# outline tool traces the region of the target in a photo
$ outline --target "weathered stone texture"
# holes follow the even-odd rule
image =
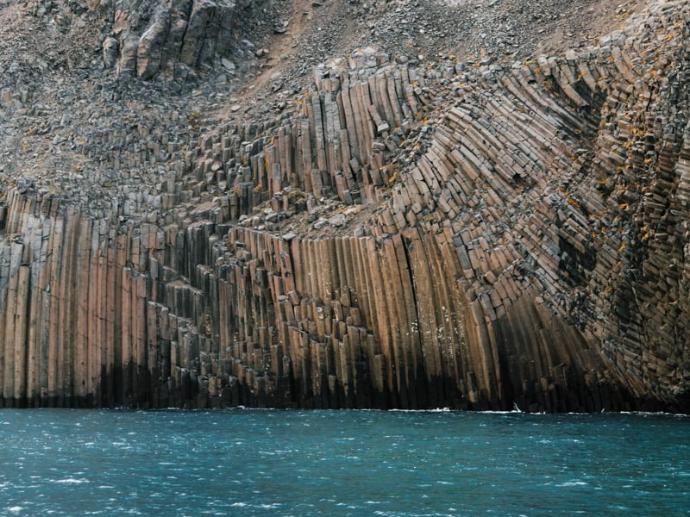
[[[252,2],[223,0],[119,0],[114,2],[102,2],[92,5],[93,9],[101,11],[108,19],[112,19],[112,33],[103,42],[104,62],[106,67],[114,66],[113,55],[117,55],[117,73],[137,75],[143,79],[150,79],[160,72],[172,76],[179,75],[178,66],[183,65],[194,71],[203,66],[211,66],[223,56],[227,55],[237,43],[238,29]]]
[[[228,122],[203,137],[186,153],[175,148],[168,172],[152,174],[141,191],[115,191],[108,207],[96,209],[30,190],[8,189],[0,205],[0,398],[5,405],[128,405],[141,407],[246,405],[292,407],[438,407],[561,411],[646,408],[687,409],[690,372],[690,235],[689,10],[686,2],[658,2],[627,28],[585,51],[516,63],[509,71],[493,67],[419,70],[366,52],[353,58],[347,70],[322,71],[291,113],[268,121]],[[184,39],[182,61],[204,54],[197,42]],[[316,218],[328,198],[337,199],[337,210]],[[211,23],[196,1],[200,25]]]

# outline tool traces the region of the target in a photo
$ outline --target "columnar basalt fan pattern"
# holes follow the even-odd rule
[[[271,120],[229,121],[184,149],[164,174],[153,171],[141,180],[141,191],[114,186],[98,209],[26,187],[7,190],[0,206],[0,380],[4,405],[123,405],[143,407],[249,405],[291,407],[451,407],[476,409],[583,410],[686,407],[690,378],[690,127],[688,122],[690,11],[687,2],[660,1],[594,47],[560,57],[540,57],[514,66],[417,70],[366,51],[353,57],[344,69],[333,68],[316,73],[313,89],[290,112]],[[331,202],[330,219],[311,220],[320,205]]]

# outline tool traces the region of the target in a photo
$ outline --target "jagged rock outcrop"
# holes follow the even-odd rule
[[[687,409],[690,384],[690,95],[690,7],[686,1],[657,1],[593,47],[552,57],[539,56],[512,66],[455,64],[427,69],[393,62],[370,49],[317,71],[312,88],[271,118],[230,119],[187,146],[170,140],[167,168],[149,167],[140,175],[111,186],[97,174],[77,179],[82,196],[62,196],[42,190],[40,178],[8,188],[0,200],[0,399],[4,405],[126,405],[142,407],[248,405],[291,407],[436,407],[562,411],[642,408]],[[136,44],[119,39],[119,65],[145,76],[161,70],[163,16],[152,23]],[[98,159],[119,164],[154,163],[160,151],[143,145],[139,156],[111,151]],[[179,58],[183,62],[204,46],[183,37]]]
[[[257,3],[246,0],[92,0],[87,4],[90,9],[101,14],[110,28],[110,32],[103,41],[103,62],[107,68],[115,68],[120,76],[134,75],[143,79],[150,79],[159,74],[177,78],[184,78],[192,71],[213,67],[223,56],[228,56],[239,43],[242,24]]]

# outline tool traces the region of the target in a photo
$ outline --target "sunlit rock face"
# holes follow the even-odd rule
[[[370,47],[317,70],[311,85],[269,116],[233,107],[218,121],[189,136],[179,124],[174,135],[140,127],[120,136],[92,135],[77,144],[93,165],[118,171],[114,178],[86,169],[79,175],[13,173],[0,197],[0,395],[3,405],[183,407],[230,406],[512,409],[539,411],[590,411],[625,409],[687,410],[690,381],[690,246],[689,5],[685,2],[656,1],[595,45],[556,56],[538,56],[506,66],[490,62],[437,67],[391,60]],[[222,51],[234,6],[221,1],[95,4],[90,7],[113,13],[113,31],[103,45],[103,59],[120,73],[150,78],[180,64],[193,69]]]

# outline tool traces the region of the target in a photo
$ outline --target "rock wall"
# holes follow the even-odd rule
[[[11,197],[6,231],[24,236],[2,247],[3,320],[0,326],[4,348],[2,367],[3,398],[7,404],[100,406],[105,405],[206,407],[210,405],[233,404],[312,407],[420,407],[503,408],[514,402],[526,407],[560,410],[625,407],[614,377],[578,333],[535,302],[532,296],[518,294],[508,315],[490,321],[480,300],[447,279],[463,275],[451,240],[413,228],[389,237],[283,238],[249,229],[222,230],[213,221],[199,221],[182,230],[149,225],[117,229],[108,220],[92,220],[71,209],[61,214],[55,203],[17,196]]]
[[[391,62],[370,50],[316,73],[312,90],[269,119],[233,120],[213,129],[162,172],[158,168],[137,179],[142,188],[108,186],[86,175],[81,188],[96,192],[100,205],[50,194],[33,185],[7,189],[0,205],[0,382],[2,405],[201,407],[245,404],[251,406],[512,409],[559,411],[644,408],[687,409],[690,378],[690,136],[688,92],[690,13],[687,2],[660,1],[595,47],[557,57],[539,57],[508,68],[454,64],[426,69]]]

